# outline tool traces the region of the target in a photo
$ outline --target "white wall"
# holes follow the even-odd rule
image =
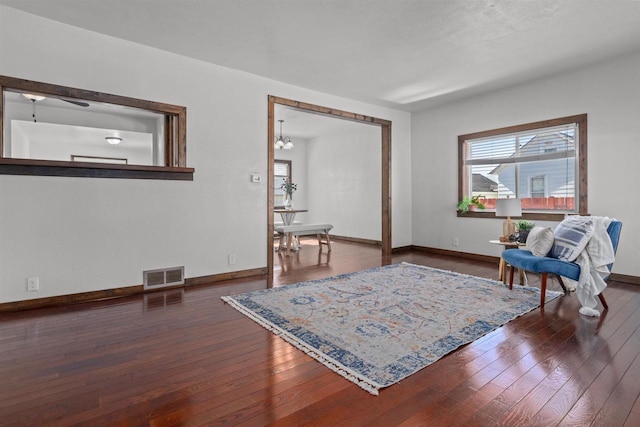
[[[411,244],[410,114],[303,89],[58,23],[0,6],[0,74],[4,75],[180,105],[187,106],[187,164],[196,169],[193,182],[0,175],[0,302],[5,302],[142,284],[142,270],[185,265],[187,278],[266,266],[267,184],[250,183],[250,173],[267,173],[267,95],[274,95],[385,119],[393,121],[392,184],[393,247]],[[40,277],[41,292],[26,292],[26,279],[33,276]],[[227,265],[227,253],[237,253],[237,265]]]
[[[308,168],[310,191],[309,205],[310,209],[309,217],[311,223],[331,223],[335,228],[330,232],[335,235],[381,241],[381,127],[364,124],[354,124],[348,131],[337,134],[322,135],[309,141]]]
[[[640,276],[640,238],[640,192],[637,187],[640,182],[640,119],[640,53],[565,74],[420,112],[412,117],[412,170],[413,244],[423,246],[498,256],[501,247],[488,244],[488,240],[498,238],[502,220],[466,218],[457,218],[455,211],[457,200],[457,135],[584,113],[588,113],[588,201],[590,214],[614,217],[624,222],[614,272],[622,274]],[[452,237],[459,237],[460,247],[452,247]]]
[[[339,130],[331,129],[327,131],[319,128],[317,136],[307,139],[294,138],[295,147],[291,150],[275,150],[275,159],[292,160],[293,181],[297,184],[298,189],[294,194],[294,208],[299,209],[308,209],[307,213],[298,213],[295,218],[305,223],[331,223],[334,227],[332,234],[343,236],[381,241],[381,128],[377,126],[341,120],[343,122]],[[280,215],[276,214],[275,221],[281,221]]]

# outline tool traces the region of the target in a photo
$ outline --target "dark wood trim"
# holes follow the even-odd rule
[[[468,177],[467,168],[464,167],[464,149],[466,148],[465,137],[464,135],[459,135],[458,138],[458,192],[457,199],[456,203],[463,200],[464,196],[464,183],[468,181]],[[456,211],[459,217],[462,214],[458,211]]]
[[[408,246],[397,247],[393,248],[392,252],[395,256],[395,254],[399,254],[408,253],[415,249],[414,248],[412,245],[406,245]]]
[[[270,102],[295,108],[309,112],[338,117],[358,122],[365,122],[370,124],[374,124],[382,126],[391,126],[391,121],[370,116],[363,115],[351,112],[326,107],[275,96],[269,96]]]
[[[330,234],[330,238],[334,240],[339,240],[343,241],[350,242],[365,244],[369,245],[378,246],[380,247],[382,245],[381,241],[372,239],[356,238],[357,237],[342,236]]]
[[[381,135],[382,153],[381,157],[382,163],[381,189],[382,207],[382,256],[390,256],[392,252],[392,218],[391,205],[392,201],[391,186],[391,167],[392,161],[391,154],[391,122],[381,124]]]
[[[0,303],[0,313],[5,312],[11,312],[35,309],[47,307],[67,305],[100,300],[123,297],[139,294],[144,292],[144,285],[135,285],[126,287],[104,290],[57,296],[40,298],[13,302]]]
[[[0,159],[3,151],[4,94],[5,90],[31,93],[119,105],[141,109],[165,115],[165,132],[164,136],[165,148],[164,166],[153,166],[163,170],[164,174],[157,174],[150,179],[184,179],[193,180],[185,177],[175,178],[175,174],[165,174],[174,170],[183,176],[185,171],[179,169],[188,169],[192,175],[194,168],[187,168],[186,153],[186,108],[187,107],[87,90],[33,81],[6,76],[0,76],[0,91],[2,98],[0,105]],[[37,163],[32,164],[24,163],[18,168],[9,163],[9,167],[5,166],[4,162],[0,165],[0,174],[90,177],[133,178],[149,179],[149,175],[128,173],[122,171],[132,169],[116,167],[109,165],[105,168],[101,168],[96,164],[92,163],[88,166],[71,171],[60,168],[73,166],[73,162],[56,162],[44,160],[29,160]],[[45,162],[47,166],[58,167],[53,170],[43,166],[41,162]],[[93,169],[104,169],[99,173],[92,173]],[[4,161],[18,159],[3,158]]]
[[[308,112],[346,119],[358,122],[381,126],[381,138],[382,186],[381,190],[382,206],[382,221],[381,225],[382,233],[381,240],[382,256],[390,256],[392,252],[391,205],[391,121],[336,109],[321,106],[270,95],[268,95],[268,131],[267,135],[268,159],[268,174],[267,181],[269,186],[268,197],[268,207],[267,260],[271,279],[273,268],[273,220],[274,198],[271,188],[273,188],[274,136],[275,104],[287,106]]]
[[[103,163],[54,161],[21,159],[0,158],[0,175],[28,175],[108,178],[143,179],[180,180],[193,181],[194,168],[180,168],[176,167],[170,168],[155,166],[127,165],[120,165]]]
[[[579,202],[579,215],[585,215],[589,212],[588,205],[588,161],[587,157],[588,143],[587,145],[588,131],[587,114],[583,114],[578,116],[574,116],[578,126],[579,143],[578,146],[579,168],[578,176],[579,188],[578,194]]]
[[[458,136],[458,202],[464,198],[464,183],[469,181],[463,159],[467,140],[518,132],[573,123],[578,123],[578,154],[579,170],[578,198],[579,210],[578,214],[585,215],[589,212],[588,207],[588,168],[587,153],[588,145],[587,141],[588,133],[587,114],[580,114],[571,116],[512,126],[467,134]],[[561,221],[566,213],[523,213],[522,219],[535,220]],[[461,217],[486,218],[495,218],[495,212],[471,211],[463,214],[458,211],[456,216]]]
[[[442,255],[447,256],[452,256],[460,258],[478,261],[487,262],[499,262],[500,257],[486,255],[469,253],[436,248],[411,245],[409,249],[430,254]]]
[[[254,277],[262,277],[267,274],[267,267],[262,267],[253,269],[210,275],[185,279],[185,285],[168,286],[158,289],[144,291],[144,285],[137,285],[111,289],[48,297],[12,302],[0,303],[0,313],[21,311],[49,307],[69,305],[115,298],[119,298],[142,294],[170,290],[168,289],[185,288],[200,285],[209,285],[220,282],[225,282],[234,279]]]
[[[610,280],[626,283],[634,285],[640,285],[640,277],[636,276],[613,273],[612,273],[610,277]]]
[[[235,279],[253,277],[264,277],[267,273],[267,267],[261,267],[250,269],[210,275],[188,278],[184,281],[186,286],[202,285]]]
[[[538,129],[541,128],[558,126],[570,123],[586,123],[586,118],[587,114],[577,114],[579,115],[568,116],[560,118],[544,120],[525,124],[508,126],[506,127],[471,133],[459,136],[464,140],[481,138],[503,134],[519,132]]]
[[[164,114],[168,113],[178,115],[185,109],[185,107],[153,101],[144,100],[135,98],[64,86],[34,81],[6,76],[0,76],[0,85],[4,86],[4,89],[15,89],[35,94],[52,95],[68,98],[128,106]]]
[[[518,217],[518,219],[534,220],[549,221],[562,221],[565,217],[565,213],[523,213],[522,217]],[[464,218],[484,218],[503,219],[506,217],[499,217],[495,215],[495,211],[491,210],[489,211],[479,210],[474,211],[469,211],[465,213],[458,211],[456,213],[457,217]]]
[[[177,158],[174,158],[173,167],[187,167],[187,143],[186,145],[187,137],[187,127],[186,106],[181,111],[175,115],[171,117],[174,123],[174,128],[176,135],[173,139],[174,144],[177,145]]]
[[[270,289],[273,284],[274,246],[274,209],[275,203],[273,189],[275,180],[274,173],[274,167],[275,153],[274,149],[275,133],[275,103],[270,95],[268,101],[267,139],[268,158],[267,171],[268,198],[267,202],[267,267],[268,269],[267,284]]]

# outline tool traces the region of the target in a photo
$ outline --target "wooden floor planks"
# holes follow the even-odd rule
[[[432,365],[373,396],[294,348],[224,303],[219,297],[267,287],[266,280],[249,278],[177,291],[166,300],[144,296],[0,315],[0,424],[4,426],[109,426],[116,425],[137,426],[256,426],[267,425],[394,426],[514,425],[531,426],[577,425],[640,426],[640,287],[612,282],[605,292],[610,309],[600,320],[579,316],[575,294],[549,302],[544,311],[536,309],[448,355]],[[329,257],[309,240],[303,239],[303,249],[289,257],[276,255],[274,287],[403,261],[497,279],[497,264],[408,251],[384,259],[374,246],[336,241]],[[536,275],[528,275],[532,286],[540,285]],[[560,289],[554,281],[550,289]]]

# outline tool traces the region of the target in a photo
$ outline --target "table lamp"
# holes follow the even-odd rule
[[[496,202],[496,216],[501,217],[506,217],[506,219],[503,223],[503,230],[502,235],[508,239],[511,235],[515,234],[516,225],[511,219],[511,217],[518,217],[522,216],[521,199],[498,199]]]

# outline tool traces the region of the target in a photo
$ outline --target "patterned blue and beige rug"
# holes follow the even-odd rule
[[[463,345],[469,343],[515,318],[539,307],[539,289],[516,286],[511,292],[502,282],[404,263],[380,267],[348,274],[232,296],[221,297],[225,302],[351,381],[373,394],[377,395],[379,389],[389,386],[418,371]],[[547,302],[561,293],[547,291]]]

